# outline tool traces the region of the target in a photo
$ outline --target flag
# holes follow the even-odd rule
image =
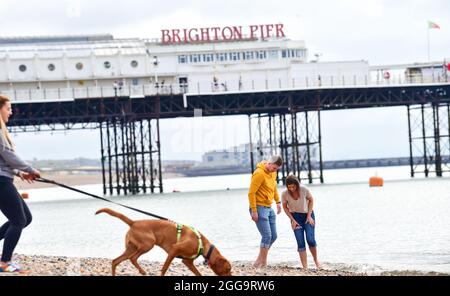
[[[436,23],[429,21],[428,22],[428,29],[440,29],[439,25],[436,24]]]

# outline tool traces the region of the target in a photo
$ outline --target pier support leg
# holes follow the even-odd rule
[[[450,110],[449,103],[433,103],[411,106],[407,106],[409,146],[410,154],[410,172],[411,178],[421,173],[427,178],[432,172],[438,177],[442,177],[445,172],[450,172]]]
[[[159,119],[141,119],[137,120],[130,118],[125,117],[121,118],[113,118],[101,123],[101,140],[103,187],[104,194],[108,193],[113,194],[115,190],[117,195],[132,195],[149,192],[154,193],[156,188],[161,193],[163,192],[161,156],[160,147]]]
[[[279,171],[277,181],[284,184],[287,175],[293,174],[310,183],[317,179],[323,184],[323,169],[321,145],[320,111],[305,111],[301,112],[294,112],[286,114],[258,114],[249,116],[249,127],[251,148],[250,155],[252,169],[255,168],[257,163],[275,154],[281,155],[284,161],[283,165]]]

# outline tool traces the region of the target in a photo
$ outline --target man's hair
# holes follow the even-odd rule
[[[281,156],[279,155],[274,155],[269,159],[269,163],[275,164],[279,166],[282,166],[283,162],[283,160]]]

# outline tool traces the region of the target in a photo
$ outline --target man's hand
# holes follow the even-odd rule
[[[251,213],[251,217],[254,222],[258,222],[258,214],[255,210],[255,212],[252,211]]]
[[[280,214],[281,212],[281,203],[277,203],[277,214]]]

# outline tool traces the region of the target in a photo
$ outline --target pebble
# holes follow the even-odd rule
[[[111,275],[111,264],[112,260],[107,258],[76,258],[60,256],[49,256],[16,254],[13,258],[14,262],[29,270],[28,275],[43,276],[62,276],[66,275],[75,276],[85,276],[89,275],[98,276],[106,276]],[[271,264],[264,268],[258,269],[253,267],[251,261],[239,261],[237,262],[232,262],[232,274],[239,276],[334,276],[359,276],[367,274],[342,270],[312,269],[304,270],[294,266],[290,266],[285,263],[275,264]],[[193,276],[194,274],[183,264],[175,259],[170,266],[166,275],[171,276]],[[140,259],[139,263],[149,276],[159,275],[163,265],[163,262],[153,262]],[[117,267],[117,276],[140,276],[139,272],[129,261],[124,261]],[[210,276],[215,275],[210,268],[197,262],[196,266],[202,275]],[[6,273],[0,273],[0,275],[6,275]]]

